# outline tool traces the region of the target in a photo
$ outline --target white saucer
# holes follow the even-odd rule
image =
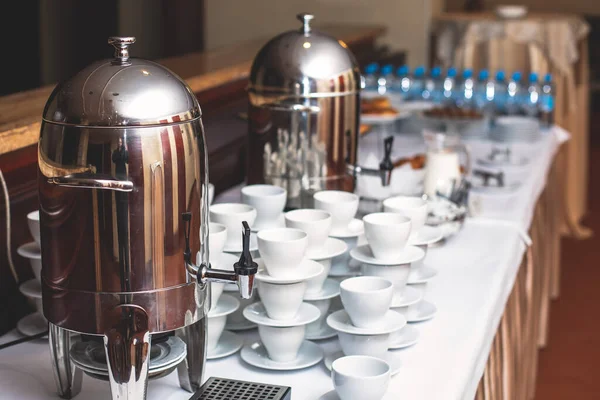
[[[358,246],[350,251],[350,256],[354,259],[360,262],[375,265],[396,265],[413,263],[422,259],[425,257],[425,251],[415,246],[407,245],[399,256],[393,260],[389,260],[383,261],[374,257],[374,256],[368,243],[367,245]]]
[[[313,301],[318,300],[323,300],[332,298],[338,296],[340,293],[340,282],[330,278],[326,278],[326,280],[324,281],[322,289],[318,292],[313,294],[305,294],[304,299],[305,300]]]
[[[419,336],[417,329],[410,325],[407,325],[401,329],[390,334],[390,349],[399,349],[408,347],[413,345],[417,343]]]
[[[337,331],[333,329],[326,324],[323,324],[319,332],[317,332],[313,334],[308,334],[308,333],[305,335],[305,339],[310,340],[322,340],[332,338],[336,336],[337,336]]]
[[[286,320],[276,320],[269,318],[261,301],[247,306],[243,311],[244,317],[255,324],[276,327],[288,327],[305,325],[315,321],[320,317],[320,311],[316,306],[306,303],[302,303],[298,312],[295,318]]]
[[[407,285],[403,288],[401,296],[395,291],[390,307],[403,307],[415,304],[422,300],[423,295],[422,292],[410,286]]]
[[[256,220],[255,222],[251,228],[251,232],[256,233],[261,230],[265,229],[280,228],[286,228],[284,213],[282,212],[276,222],[270,225],[269,224],[261,226],[260,224],[257,228],[256,224]]]
[[[229,331],[242,331],[257,328],[257,325],[247,320],[242,321],[244,322],[234,323],[230,323],[228,320],[225,326],[225,329]]]
[[[40,312],[34,312],[20,319],[17,323],[16,327],[18,331],[22,334],[26,336],[33,336],[41,333],[48,330],[48,322]]]
[[[32,259],[41,259],[41,250],[35,241],[24,244],[24,245],[18,247],[17,252],[20,255],[25,258]]]
[[[234,246],[229,246],[226,244],[223,250],[224,252],[233,253],[240,253],[243,251],[243,247],[242,239],[241,234],[238,242],[237,240]],[[256,233],[252,232],[250,236],[250,251],[254,251],[258,250],[258,243]]]
[[[289,362],[277,362],[270,359],[266,349],[262,343],[258,342],[243,347],[241,353],[241,358],[247,363],[256,367],[271,370],[279,370],[283,371],[300,369],[309,367],[318,363],[323,359],[323,352],[320,346],[305,339],[300,348],[296,359]]]
[[[23,283],[19,286],[19,289],[24,296],[31,298],[42,298],[42,293],[41,284],[38,280],[34,278],[27,281]]]
[[[296,274],[292,277],[286,278],[278,278],[270,276],[266,270],[264,262],[261,258],[253,259],[258,265],[258,271],[255,275],[255,280],[276,284],[290,284],[305,281],[316,277],[323,273],[324,268],[323,265],[315,261],[305,258],[295,270]]]
[[[329,236],[337,238],[349,238],[358,236],[364,233],[364,224],[362,220],[355,218],[349,223],[347,229],[332,229]]]
[[[364,335],[374,335],[390,333],[403,328],[407,322],[405,317],[396,311],[388,310],[385,315],[385,326],[378,328],[360,328],[353,325],[348,314],[345,310],[340,310],[330,314],[327,318],[327,324],[335,330],[351,334]]]
[[[432,278],[437,275],[438,271],[436,269],[423,265],[418,268],[411,269],[409,275],[407,284],[415,284],[424,283]]]
[[[408,244],[415,246],[421,246],[430,245],[435,243],[443,239],[443,231],[440,227],[436,227],[424,225],[421,229],[414,237],[409,238]]]
[[[437,307],[433,304],[425,300],[423,300],[418,303],[410,306],[403,313],[409,323],[413,323],[422,322],[433,318],[437,311]]]
[[[243,339],[239,336],[232,332],[224,330],[220,337],[216,348],[212,350],[207,350],[207,359],[215,359],[225,357],[235,353],[240,350],[243,345]]]
[[[207,318],[214,318],[228,315],[236,311],[240,307],[240,303],[237,299],[230,295],[222,294],[219,299],[215,307],[208,312]]]
[[[391,370],[391,374],[392,376],[396,374],[400,371],[402,364],[400,358],[400,356],[396,353],[388,351],[382,359],[387,362],[390,366]],[[333,361],[337,359],[345,356],[343,352],[341,351],[335,353],[326,355],[324,359],[324,363],[327,369],[331,371]]]
[[[321,396],[318,400],[341,400],[336,391],[334,390],[333,390],[328,392]],[[397,393],[393,393],[387,394],[387,392],[381,400],[397,400]]]
[[[348,245],[343,241],[332,237],[328,237],[325,242],[322,248],[316,251],[307,251],[305,255],[308,258],[312,260],[321,260],[330,259],[337,256],[344,254],[348,249]]]

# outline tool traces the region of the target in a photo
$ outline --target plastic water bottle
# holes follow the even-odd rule
[[[539,101],[541,89],[538,83],[538,77],[537,73],[533,72],[529,76],[529,83],[526,90],[522,105],[523,113],[527,116],[538,118],[539,114]]]
[[[424,88],[425,72],[425,66],[419,66],[415,68],[413,75],[412,86],[410,91],[409,100],[418,100],[422,99],[422,93]]]
[[[497,70],[495,78],[494,103],[494,111],[495,115],[501,115],[506,114],[506,105],[507,89],[507,85],[505,76],[505,72],[502,70]]]
[[[521,108],[522,89],[521,80],[521,74],[519,71],[515,71],[512,76],[507,86],[507,93],[505,106],[507,115],[516,115],[520,114]]]
[[[456,80],[457,70],[452,67],[448,69],[447,74],[443,81],[442,90],[442,104],[449,106],[455,104]]]
[[[393,91],[401,95],[404,100],[406,100],[409,98],[410,92],[412,85],[412,79],[410,75],[410,70],[407,65],[403,65],[397,68],[396,77],[394,81],[393,87]]]
[[[379,94],[383,95],[389,92],[391,92],[393,84],[395,79],[393,71],[393,65],[389,64],[385,64],[387,65],[382,66],[378,80],[378,90]]]
[[[477,83],[475,87],[475,105],[477,110],[487,117],[493,117],[495,110],[496,82],[490,78],[489,73],[485,68],[479,72]]]
[[[426,101],[431,101],[437,104],[441,103],[442,95],[441,72],[441,67],[435,67],[431,69],[431,70],[429,75],[425,78],[424,82],[424,86],[421,98]]]
[[[469,109],[474,107],[474,96],[475,82],[473,78],[473,74],[471,69],[464,69],[462,76],[462,80],[459,87],[459,93],[457,97],[457,105],[461,108]]]
[[[539,102],[539,111],[540,109],[539,117],[542,128],[547,128],[551,127],[554,123],[555,90],[551,74],[545,74],[544,81],[541,87],[541,90]]]
[[[362,86],[363,90],[370,91],[376,91],[378,88],[378,76],[377,76],[379,69],[379,65],[374,62],[369,64],[365,68],[364,81],[364,85]]]

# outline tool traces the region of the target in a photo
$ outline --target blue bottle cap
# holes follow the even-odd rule
[[[441,68],[439,67],[433,67],[431,70],[431,76],[434,78],[438,78],[441,74]]]
[[[465,69],[464,71],[463,69],[463,74],[462,74],[464,79],[467,79],[472,77],[472,70],[470,69]]]
[[[378,71],[379,67],[380,66],[376,63],[369,63],[365,68],[365,73],[368,74],[374,74]]]
[[[479,80],[484,81],[488,79],[489,78],[489,74],[487,70],[485,69],[479,71]]]
[[[392,74],[393,72],[393,65],[389,64],[385,64],[381,69],[381,74],[384,75]]]
[[[547,73],[544,78],[544,81],[548,83],[552,81],[552,75],[549,73]]]
[[[496,74],[496,80],[499,81],[504,81],[505,79],[505,72],[502,70],[498,70]]]
[[[414,72],[415,76],[421,77],[425,74],[425,70],[424,66],[418,66],[415,70]]]
[[[533,83],[538,81],[538,77],[537,73],[533,72],[532,71],[529,75],[529,82]]]
[[[512,76],[512,80],[516,81],[520,81],[521,79],[521,72],[517,71],[516,71],[514,72],[513,72]]]
[[[396,74],[399,76],[404,76],[408,74],[410,70],[408,66],[407,65],[403,65],[397,68]]]
[[[447,73],[448,77],[455,77],[457,75],[457,71],[456,68],[452,67],[450,68],[449,68]]]

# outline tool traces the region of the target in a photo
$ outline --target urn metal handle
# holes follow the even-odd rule
[[[74,188],[98,189],[111,190],[121,192],[132,192],[134,187],[133,182],[125,180],[119,180],[109,175],[97,174],[89,174],[84,173],[80,174],[74,174],[58,177],[52,177],[48,178],[48,182],[55,185],[60,186]]]
[[[301,13],[297,15],[297,19],[301,21],[303,23],[302,32],[306,35],[307,35],[311,32],[311,28],[310,23],[314,18],[314,15],[309,13]]]
[[[135,43],[136,39],[135,37],[120,37],[114,36],[109,38],[107,42],[115,48],[115,52],[114,55],[115,59],[112,64],[127,64],[129,58],[129,46],[134,43]]]

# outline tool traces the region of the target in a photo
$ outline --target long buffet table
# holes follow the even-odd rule
[[[402,369],[391,381],[388,393],[393,398],[416,399],[525,399],[533,396],[538,347],[545,344],[549,299],[558,293],[558,262],[561,174],[554,166],[555,156],[562,143],[569,139],[569,134],[556,127],[545,133],[538,142],[512,145],[513,153],[532,157],[528,165],[510,173],[523,182],[512,194],[493,195],[471,194],[474,212],[459,232],[440,245],[429,250],[425,263],[440,272],[429,282],[425,299],[435,304],[438,310],[434,318],[414,325],[419,332],[419,342],[413,346],[396,352],[402,358]],[[0,398],[54,398],[55,389],[46,341],[42,340],[19,345],[0,351]],[[333,389],[330,373],[322,363],[306,369],[288,372],[278,372],[263,370],[247,365],[238,354],[207,363],[205,377],[215,376],[292,386],[293,399],[317,399]],[[176,372],[149,383],[148,399],[188,399],[191,395],[179,388]],[[424,149],[419,135],[402,133],[395,136],[394,156],[414,154]],[[106,399],[109,395],[109,384],[85,376],[80,399]],[[491,143],[476,140],[468,142],[475,157],[489,153]],[[217,197],[216,202],[239,201],[239,186]],[[319,342],[326,354],[341,350],[335,338]],[[361,154],[380,143],[373,137],[362,137]],[[240,333],[247,344],[258,340],[258,332],[253,330]],[[20,336],[12,331],[0,339],[4,342]]]

